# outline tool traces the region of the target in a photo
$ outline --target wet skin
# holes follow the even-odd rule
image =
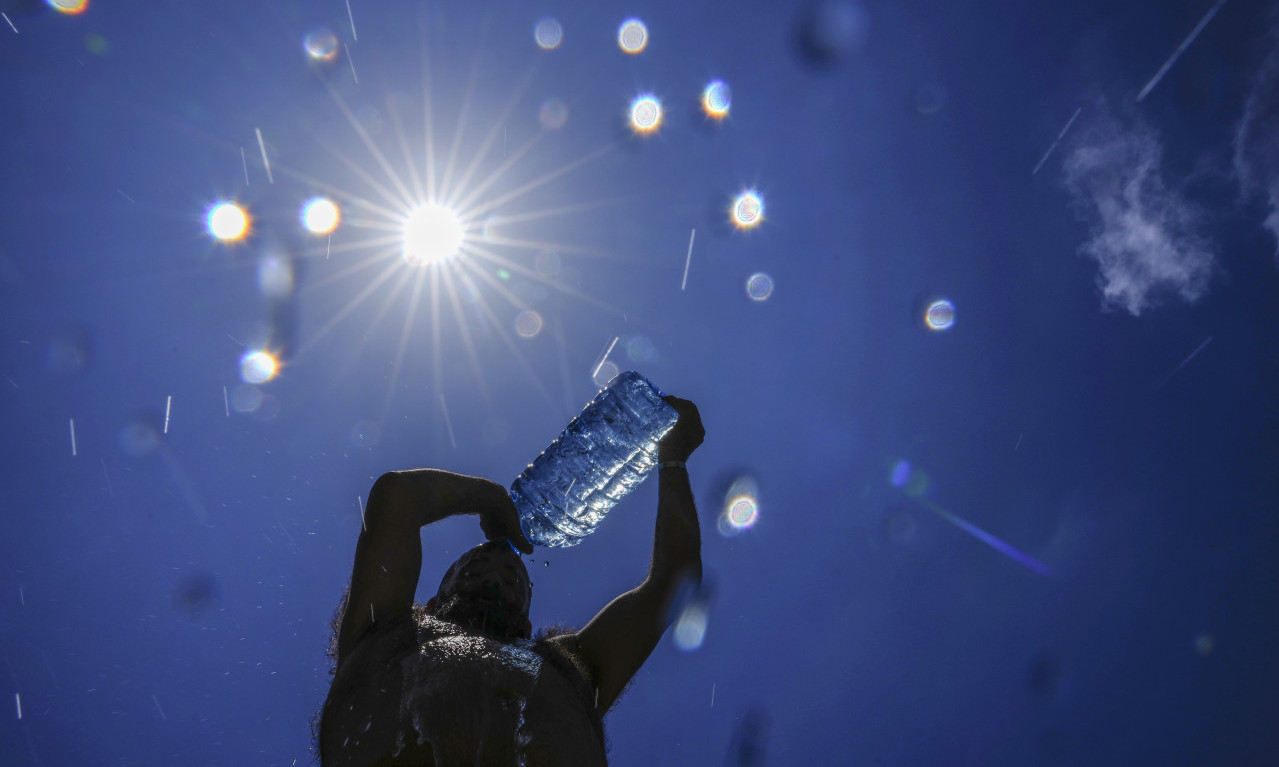
[[[590,686],[570,663],[549,663],[525,641],[506,643],[464,631],[459,627],[424,616],[419,624],[407,618],[383,631],[372,632],[354,650],[336,674],[325,712],[325,765],[399,765],[604,765],[604,753],[587,694]]]
[[[661,464],[652,564],[642,583],[611,601],[581,630],[534,643],[529,640],[529,582],[522,563],[505,541],[527,554],[533,549],[521,532],[518,515],[506,488],[488,480],[428,468],[386,473],[369,492],[364,528],[357,542],[349,596],[336,637],[336,673],[318,728],[322,765],[581,765],[605,765],[602,720],[666,630],[670,603],[681,587],[701,580],[700,533],[688,473],[683,464],[702,441],[705,432],[694,404],[667,396],[681,418],[657,446]],[[487,539],[504,543],[475,550],[449,570],[436,596],[423,608],[412,604],[422,566],[421,528],[459,513],[477,515]]]

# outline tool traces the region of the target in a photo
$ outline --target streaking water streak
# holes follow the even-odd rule
[[[348,47],[345,43],[343,45],[350,68],[356,85],[360,84],[359,83],[358,75],[354,66],[353,60]]]
[[[690,234],[690,238],[683,277],[681,284],[681,291],[685,290],[691,257],[696,230],[694,228]]]
[[[242,159],[242,163],[244,171],[244,174],[246,185],[250,185],[249,175],[247,169],[247,161],[245,151],[242,145],[240,148]]]
[[[170,418],[172,397],[170,394],[166,399],[166,405],[165,416],[163,426],[163,433],[167,435]]]
[[[346,5],[352,33],[353,39],[358,42],[358,35],[354,24],[353,15],[349,0],[346,0]]]
[[[593,380],[601,368],[607,360],[609,355],[613,349],[620,337],[616,336],[614,338],[605,351],[603,355],[593,369],[591,375]]]
[[[15,34],[18,34],[18,30],[16,28],[13,23],[6,14],[0,12],[0,14],[13,30]]]
[[[264,164],[268,177],[269,183],[273,184],[274,183],[269,161],[262,134],[260,128],[255,128],[255,132]]]
[[[1057,137],[1053,142],[1032,171],[1032,175],[1036,175],[1052,153],[1056,148],[1082,110],[1082,107],[1078,107],[1073,114]]]
[[[1021,565],[1041,575],[1048,577],[1052,575],[1052,571],[1047,565],[995,536],[957,516],[936,504],[924,498],[919,498],[920,503],[943,519],[947,521]]]
[[[454,449],[457,447],[454,433],[445,398],[443,394],[438,394],[445,421],[447,431],[451,444]]]
[[[77,455],[74,418],[69,419],[71,446],[73,458]]]
[[[1170,372],[1162,379],[1157,388],[1161,388],[1174,376],[1201,352],[1214,339],[1210,335]]]
[[[1210,9],[1185,39],[1174,51],[1163,65],[1141,91],[1136,98],[1136,102],[1141,102],[1157,84],[1183,53],[1188,48],[1225,3],[1227,0],[1220,0]]]

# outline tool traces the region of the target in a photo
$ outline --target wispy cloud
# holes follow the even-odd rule
[[[1199,233],[1201,219],[1197,209],[1163,179],[1161,142],[1154,132],[1139,122],[1124,126],[1102,105],[1095,109],[1078,145],[1064,162],[1064,180],[1081,216],[1090,226],[1090,237],[1079,251],[1096,262],[1099,268],[1098,281],[1105,309],[1121,308],[1136,316],[1170,296],[1192,303],[1205,292],[1213,269],[1214,253],[1210,241]]]
[[[1279,13],[1275,13],[1269,39],[1270,51],[1258,70],[1235,132],[1234,150],[1234,164],[1245,195],[1266,195],[1269,203],[1269,213],[1264,223],[1277,240],[1276,259],[1279,259]]]

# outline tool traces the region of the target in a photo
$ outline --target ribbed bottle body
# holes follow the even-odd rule
[[[516,478],[509,491],[520,516],[522,530],[529,542],[537,546],[564,547],[575,545],[594,530],[609,511],[644,480],[657,463],[657,443],[678,420],[678,413],[661,399],[661,394],[640,374],[630,371],[619,374],[571,421],[563,432]]]

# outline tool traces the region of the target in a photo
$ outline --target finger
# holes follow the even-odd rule
[[[528,541],[524,535],[520,523],[518,513],[513,503],[509,503],[508,510],[503,516],[508,532],[507,538],[514,546],[526,555],[533,553],[533,547]]]
[[[523,553],[526,555],[532,555],[534,548],[527,540],[521,531],[518,531],[515,536],[508,539]]]
[[[517,509],[504,489],[500,501],[500,506],[493,518],[493,532],[489,535],[490,539],[506,539],[519,550],[525,554],[531,554],[534,549],[523,534]]]

